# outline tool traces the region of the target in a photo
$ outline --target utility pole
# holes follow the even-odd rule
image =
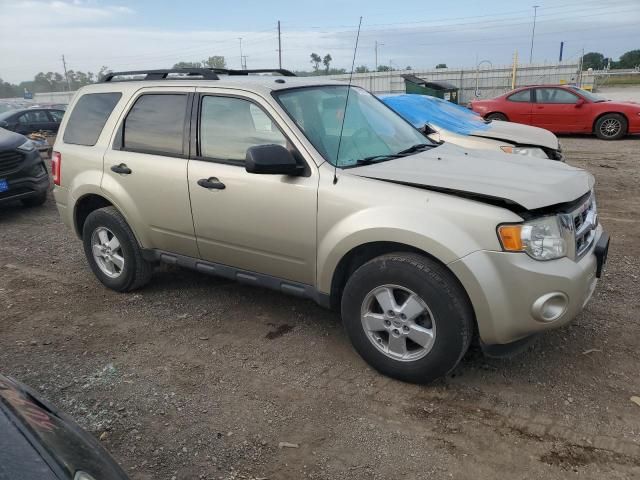
[[[63,53],[62,58],[62,60],[65,77],[66,82],[67,86],[67,91],[70,91],[70,84],[68,75],[67,70],[65,58]]]
[[[240,55],[240,69],[243,69],[243,61],[242,44],[242,37],[239,37]]]
[[[378,69],[378,48],[379,46],[383,46],[384,44],[377,41],[375,41],[375,71],[379,70]]]
[[[282,69],[282,57],[281,36],[281,25],[279,19],[277,24],[278,32],[278,50],[279,68]]]
[[[534,10],[534,14],[533,25],[531,41],[530,56],[529,64],[530,63],[531,65],[532,61],[533,49],[534,45],[535,31],[537,15],[537,8],[539,8],[538,4],[533,6]]]
[[[243,61],[243,66],[242,68],[246,70],[247,68],[247,60],[248,56],[247,55],[243,55],[242,57]]]
[[[561,41],[560,45],[559,62],[562,62],[563,58],[564,42],[565,41]]]

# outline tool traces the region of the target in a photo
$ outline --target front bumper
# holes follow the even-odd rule
[[[474,308],[481,342],[487,345],[511,343],[540,332],[560,327],[572,321],[582,310],[593,294],[597,281],[598,260],[594,251],[604,233],[599,225],[595,241],[587,253],[578,261],[565,258],[549,261],[537,261],[522,253],[487,251],[477,251],[450,264],[450,268],[459,279],[467,292]],[[562,312],[548,320],[542,319],[539,310],[545,299],[552,298],[562,305],[551,311]]]
[[[26,154],[22,163],[18,169],[8,172],[0,172],[0,179],[6,180],[9,188],[8,190],[0,193],[0,204],[7,202],[33,197],[39,195],[48,190],[49,186],[49,175],[38,151],[35,150]]]

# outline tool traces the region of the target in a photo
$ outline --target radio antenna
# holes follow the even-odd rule
[[[343,115],[339,138],[336,158],[334,166],[334,173],[333,184],[335,185],[337,182],[337,165],[339,161],[340,150],[343,133],[347,111],[348,105],[349,96],[351,88],[353,72],[354,70],[357,51],[360,31],[362,22],[362,16],[360,16],[354,51],[352,63],[352,67],[350,73]]]

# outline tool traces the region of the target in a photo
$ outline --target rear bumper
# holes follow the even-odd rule
[[[475,311],[481,342],[487,345],[508,344],[537,333],[561,327],[572,321],[582,310],[592,296],[597,283],[598,258],[594,252],[602,234],[602,230],[599,226],[597,237],[589,252],[578,262],[565,258],[545,262],[537,261],[524,254],[489,251],[475,252],[449,265],[454,274],[460,279],[469,296]],[[541,312],[547,300],[560,304],[554,312],[562,312],[548,320],[542,318]]]

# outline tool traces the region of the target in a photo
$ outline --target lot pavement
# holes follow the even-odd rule
[[[150,286],[133,294],[117,294],[102,287],[86,267],[80,242],[60,224],[53,202],[32,210],[10,205],[0,209],[0,370],[30,385],[74,417],[102,441],[134,479],[409,479],[640,478],[640,407],[629,400],[640,391],[640,138],[605,143],[586,136],[561,139],[570,163],[587,168],[595,174],[601,219],[613,238],[607,271],[588,307],[570,327],[542,336],[527,352],[510,360],[491,360],[471,351],[450,377],[431,386],[408,385],[385,378],[368,368],[351,348],[336,315],[306,301],[170,267],[159,267]]]

